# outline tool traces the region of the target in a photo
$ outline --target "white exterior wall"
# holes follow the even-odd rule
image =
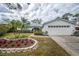
[[[47,31],[48,33],[48,35],[69,35],[73,34],[75,30],[75,26],[69,23],[59,20],[60,21],[55,21],[47,24],[45,25],[44,26],[42,30],[43,30],[43,32]],[[62,27],[57,27],[53,28],[55,27],[50,27],[50,28],[47,26],[64,26],[65,24],[65,26],[69,25],[71,27],[66,28],[68,27],[64,28],[66,27],[60,28]]]

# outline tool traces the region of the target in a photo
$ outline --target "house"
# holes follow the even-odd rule
[[[75,23],[70,22],[66,20],[62,19],[59,17],[54,20],[44,23],[42,29],[43,32],[47,32],[49,36],[50,35],[73,35],[73,34],[75,31]]]
[[[33,23],[29,22],[31,23],[27,26],[26,24],[26,26],[23,30],[27,31],[31,31],[31,32],[37,29],[40,29],[42,26],[42,24]]]
[[[35,23],[31,23],[30,25],[30,29],[33,31],[37,29],[40,29],[42,26],[42,24]]]

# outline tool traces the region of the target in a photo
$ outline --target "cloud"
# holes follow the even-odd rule
[[[5,6],[4,4],[0,4],[0,14],[4,14],[9,18],[12,19],[20,19],[20,17],[24,17],[30,19],[28,20],[32,20],[36,18],[42,19],[44,22],[47,21],[52,20],[57,17],[60,16],[61,16],[65,13],[70,12],[71,13],[75,13],[79,12],[79,5],[77,2],[76,4],[74,3],[70,4],[72,3],[68,4],[70,3],[62,3],[64,4],[60,3],[32,3],[29,5],[26,3],[20,3],[21,7],[22,5],[22,10],[18,11],[20,10],[12,10]],[[15,2],[15,4],[16,4],[16,3]],[[5,12],[6,12],[7,13],[5,13]],[[2,15],[0,15],[0,16],[1,16]]]

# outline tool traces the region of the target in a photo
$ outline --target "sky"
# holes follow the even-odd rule
[[[1,4],[0,2],[0,23],[3,22],[3,19],[10,19],[11,20],[16,19],[20,20],[21,17],[25,17],[26,19],[31,20],[38,18],[38,19],[42,19],[44,23],[45,22],[55,19],[56,17],[60,17],[64,14],[70,12],[68,13],[73,13],[74,14],[79,12],[79,4],[77,3],[30,3],[29,5],[26,3],[19,3],[22,8],[21,10],[17,9],[17,10],[7,8],[9,7],[5,5],[7,4],[2,3],[4,4]],[[12,3],[14,7],[15,5],[16,7],[16,3]]]

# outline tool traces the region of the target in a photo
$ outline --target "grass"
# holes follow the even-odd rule
[[[5,34],[2,36],[0,38],[9,38],[7,39],[15,38],[19,37],[20,38],[27,38],[33,33],[21,33],[19,36],[19,33],[16,33],[14,36],[14,33],[8,33],[6,34]],[[16,34],[16,37],[15,36]]]
[[[0,55],[3,56],[69,56],[69,54],[62,48],[54,41],[50,38],[48,37],[40,37],[36,36],[38,37],[30,37],[37,40],[38,42],[38,48],[37,49],[30,52],[25,52],[21,53],[23,52],[10,53],[1,53],[0,51]],[[11,34],[12,34],[11,32],[10,35],[8,36],[13,36]],[[29,36],[31,34],[26,34]],[[8,34],[5,35],[5,36],[6,37]]]

